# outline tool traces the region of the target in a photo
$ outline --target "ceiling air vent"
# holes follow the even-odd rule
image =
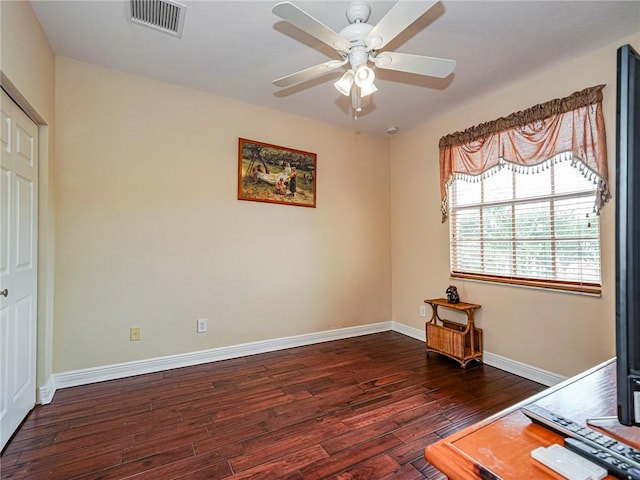
[[[185,6],[176,2],[164,0],[130,0],[128,11],[128,20],[134,23],[158,30],[181,38],[182,32],[186,10]]]

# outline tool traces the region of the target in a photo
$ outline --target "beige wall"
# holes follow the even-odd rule
[[[2,29],[1,60],[2,71],[30,104],[48,123],[53,122],[54,110],[54,55],[35,15],[28,1],[3,1],[0,8],[1,24]]]
[[[391,143],[392,239],[392,290],[393,320],[421,329],[425,319],[419,316],[419,308],[425,298],[441,297],[449,284],[456,284],[462,299],[483,305],[477,316],[485,335],[485,351],[562,375],[573,375],[614,355],[614,297],[615,293],[614,244],[615,208],[613,199],[601,212],[601,235],[603,292],[601,297],[595,297],[451,279],[449,275],[448,223],[441,224],[439,189],[438,141],[441,136],[501,117],[551,99],[565,96],[589,86],[605,83],[603,106],[607,131],[609,169],[612,192],[615,187],[615,140],[616,50],[619,45],[630,42],[638,49],[640,42],[640,34],[633,37],[527,78],[469,103],[463,107],[394,139]]]
[[[54,103],[55,57],[29,3],[25,1],[0,1],[1,35],[0,69],[2,74],[2,86],[39,125],[40,156],[39,161],[39,230],[38,309],[38,344],[37,377],[38,385],[44,385],[50,377],[52,370],[54,240],[54,195],[53,184],[54,146],[55,131],[54,126],[55,107]]]
[[[56,118],[59,129],[57,148],[56,308],[54,371],[58,372],[378,322],[391,320],[389,142],[297,117],[59,57],[56,63]],[[317,209],[237,201],[237,148],[238,136],[318,153]],[[129,342],[129,327],[142,327],[142,341]],[[197,318],[209,319],[209,332],[196,335]]]
[[[615,114],[615,51],[617,44],[516,83],[392,140],[390,148],[386,140],[367,137],[296,117],[70,60],[54,56],[27,1],[0,3],[2,27],[1,82],[41,124],[40,246],[38,383],[42,385],[55,372],[389,320],[422,329],[424,321],[417,313],[424,297],[441,296],[449,283],[447,225],[440,224],[439,208],[437,142],[441,136],[598,83],[607,83],[604,102],[611,166],[614,162]],[[568,376],[613,355],[613,241],[614,207],[612,202],[602,211],[603,294],[600,298],[460,281],[455,281],[464,299],[484,304],[477,318],[485,331],[486,351]],[[317,152],[319,161],[318,208],[310,209],[236,201],[236,155],[239,136]],[[195,319],[209,318],[209,333],[195,334]],[[129,326],[142,327],[142,341],[128,342]],[[53,320],[54,245],[56,291],[55,326]],[[640,34],[628,40],[639,49]],[[54,244],[54,183],[56,191]],[[58,156],[54,181],[54,152]],[[54,124],[59,127],[54,146]]]

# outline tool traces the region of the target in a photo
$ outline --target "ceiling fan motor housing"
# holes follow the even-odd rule
[[[365,39],[374,27],[367,23],[352,23],[341,30],[339,34],[349,42],[350,46],[348,52],[347,51],[351,65],[355,70],[358,65],[366,64],[369,56]]]
[[[343,28],[343,29],[338,33],[352,44],[357,44],[358,42],[362,42],[362,45],[365,45],[364,38],[370,33],[373,28],[373,26],[367,23],[353,23]]]

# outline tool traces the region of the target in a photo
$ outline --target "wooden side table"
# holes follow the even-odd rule
[[[423,301],[431,305],[433,313],[431,318],[426,324],[426,352],[431,351],[446,355],[458,361],[463,369],[472,360],[476,360],[482,363],[483,357],[482,329],[475,327],[474,320],[474,315],[481,305],[462,302],[456,303],[450,303],[444,298],[428,299]],[[465,313],[467,317],[467,324],[440,318],[438,314],[438,307],[443,307]]]

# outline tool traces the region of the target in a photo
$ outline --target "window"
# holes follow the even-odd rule
[[[450,217],[451,276],[598,294],[601,292],[599,212],[609,198],[607,150],[602,101],[603,85],[596,85],[550,101],[442,137],[439,142],[441,210],[443,223]]]
[[[598,193],[598,184],[584,176],[575,160],[562,155],[541,165],[525,167],[502,161],[499,165],[479,176],[460,175],[453,178],[448,187],[450,234],[450,259],[452,276],[599,294],[601,289],[599,216],[593,213]]]

